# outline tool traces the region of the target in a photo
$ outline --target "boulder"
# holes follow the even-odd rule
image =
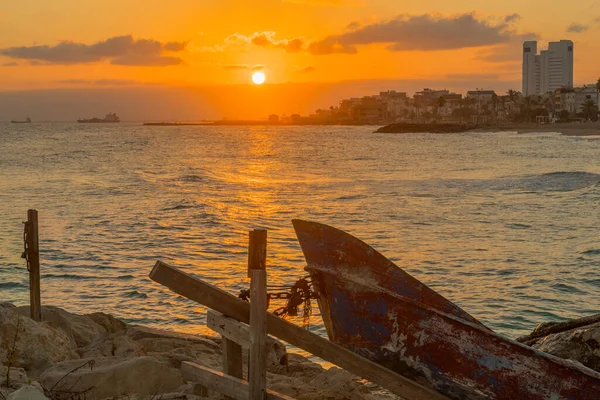
[[[561,332],[551,334],[537,339],[531,346],[537,349],[559,357],[577,361],[589,368],[600,371],[600,322]]]
[[[55,362],[79,358],[74,342],[61,330],[55,328],[49,323],[38,323],[27,317],[17,312],[18,308],[2,307],[0,311],[0,365],[6,365],[11,364],[11,366],[25,369],[31,377],[35,377],[41,371]],[[9,356],[13,360],[8,360]]]
[[[7,400],[48,400],[48,398],[37,388],[33,386],[24,386],[19,389],[15,391],[8,396]]]
[[[116,318],[111,315],[100,312],[85,315],[90,318],[94,322],[105,329],[105,332],[110,333],[114,333],[126,330],[127,326],[124,322]]]
[[[139,357],[133,358],[110,357],[98,360],[74,360],[57,363],[47,370],[41,375],[40,380],[43,386],[57,392],[67,390],[74,394],[85,392],[86,398],[101,399],[133,394],[153,396],[172,392],[184,384],[180,371],[172,368],[152,357]]]
[[[115,356],[120,357],[135,357],[147,355],[142,347],[128,337],[123,330],[98,339],[87,346],[78,350],[79,355],[83,358],[95,358],[95,359]]]
[[[15,368],[11,367],[10,369],[8,383],[8,388],[17,389],[24,385],[28,384],[29,380],[25,371],[23,368]],[[8,367],[4,366],[0,366],[0,386],[7,386],[6,378],[8,370]]]
[[[57,329],[61,330],[72,340],[76,347],[80,348],[88,345],[99,338],[105,336],[109,333],[113,333],[126,328],[125,324],[113,317],[102,313],[97,313],[86,315],[82,315],[70,313],[60,308],[52,306],[42,306],[42,321]],[[30,315],[30,306],[18,307],[19,312],[26,317]]]

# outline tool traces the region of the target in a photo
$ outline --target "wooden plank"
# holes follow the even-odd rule
[[[240,345],[244,348],[249,349],[250,347],[250,331],[248,325],[243,324],[232,318],[227,317],[220,313],[211,309],[207,310],[207,326],[224,337]]]
[[[229,339],[222,335],[223,370],[223,372],[231,376],[238,378],[243,378],[242,347],[237,343]]]
[[[251,278],[250,329],[250,340],[251,340],[249,368],[250,395],[252,399],[264,399],[266,388],[266,364],[267,350],[266,346],[267,332],[267,302],[266,279],[266,271],[261,269],[253,269]]]
[[[248,400],[252,399],[249,394],[249,389],[247,381],[230,376],[192,362],[183,361],[181,367],[182,376],[185,380],[195,382],[210,390],[215,391],[237,400]],[[292,398],[270,390],[266,390],[266,399],[271,400],[295,400]]]
[[[303,349],[352,373],[368,380],[398,395],[415,400],[437,400],[448,398],[382,366],[364,358],[330,341],[275,316],[267,312],[267,327],[269,333],[291,344]],[[150,274],[151,279],[167,287],[177,294],[216,310],[243,323],[249,323],[250,304],[218,288],[158,260]]]
[[[266,269],[266,256],[267,234],[267,230],[263,229],[255,229],[249,232],[248,262],[248,277],[251,278],[251,269]]]
[[[38,322],[42,320],[41,313],[40,278],[39,249],[38,220],[38,211],[31,209],[28,212],[28,227],[27,236],[28,248],[27,255],[29,270],[30,298],[30,313],[32,319]]]

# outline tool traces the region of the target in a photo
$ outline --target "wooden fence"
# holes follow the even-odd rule
[[[267,333],[283,340],[372,382],[400,396],[413,400],[439,400],[448,398],[436,392],[350,351],[322,337],[267,312],[266,301],[266,243],[267,233],[263,230],[254,230],[250,232],[248,267],[248,273],[251,279],[251,303],[245,302],[213,285],[205,282],[161,261],[157,261],[150,274],[151,279],[165,286],[176,293],[211,309],[207,314],[207,325],[223,336],[223,373],[189,362],[182,363],[182,372],[186,380],[196,382],[200,388],[199,393],[209,388],[236,400],[257,399],[290,399],[285,396],[266,389],[266,347]],[[242,347],[249,347],[250,353],[248,369],[249,382],[243,380],[241,356]]]

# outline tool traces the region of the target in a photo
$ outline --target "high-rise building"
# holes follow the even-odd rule
[[[569,88],[573,87],[573,42],[569,40],[562,40],[558,42],[550,42],[547,50],[543,50],[537,55],[537,41],[525,41],[523,46],[522,94],[525,96],[536,94],[542,94],[562,88]]]

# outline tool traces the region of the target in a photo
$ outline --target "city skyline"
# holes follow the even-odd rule
[[[162,92],[154,99],[185,97],[193,91],[193,107],[184,113],[177,101],[157,107],[162,118],[262,117],[269,113],[304,113],[343,98],[388,90],[415,92],[425,87],[443,88],[462,93],[479,87],[503,93],[510,89],[521,90],[521,45],[528,40],[546,42],[568,37],[576,43],[574,85],[596,82],[600,60],[600,44],[595,39],[600,29],[600,13],[594,15],[596,2],[591,0],[560,8],[560,18],[553,15],[537,0],[522,4],[512,0],[499,4],[481,4],[472,0],[461,0],[451,4],[437,0],[420,5],[382,0],[367,2],[356,0],[261,0],[251,3],[234,0],[198,3],[190,0],[175,0],[168,5],[152,0],[141,7],[133,0],[108,0],[99,8],[71,0],[58,0],[51,4],[37,0],[26,1],[0,5],[0,102],[7,107],[0,119],[15,118],[14,112],[32,114],[43,105],[40,117],[62,119],[74,116],[44,101],[50,96],[65,97],[67,107],[83,107],[91,93],[98,98],[96,114],[117,111],[134,119],[145,118],[142,114],[113,106],[125,91],[129,97],[144,97],[143,93]],[[252,87],[251,76],[255,71],[263,71],[266,81],[260,88]],[[28,98],[18,109],[9,98]],[[92,111],[91,106],[76,113],[75,117]]]

